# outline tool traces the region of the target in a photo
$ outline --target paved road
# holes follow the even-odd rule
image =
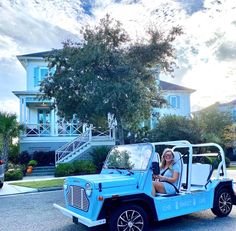
[[[34,193],[10,196],[4,196],[0,197],[0,231],[26,231],[24,230],[32,231],[89,231],[86,227],[79,225],[77,226],[72,223],[70,219],[65,217],[53,208],[52,204],[57,203],[63,206],[63,198],[62,191],[53,191],[49,192]],[[236,226],[236,205],[229,216],[225,218],[216,218],[209,210],[202,212],[167,220],[157,223],[150,228],[150,230],[155,231],[159,230],[164,231],[192,231],[190,230],[199,231],[207,230],[212,231],[234,231]],[[95,228],[92,230],[105,230],[103,226],[99,229]]]

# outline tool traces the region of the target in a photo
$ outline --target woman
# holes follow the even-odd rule
[[[161,164],[160,167],[160,172],[161,174],[157,176],[153,176],[155,177],[153,178],[158,180],[153,181],[152,190],[152,195],[155,196],[156,192],[163,193],[172,194],[176,193],[176,189],[179,177],[180,170],[179,165],[174,163],[174,154],[171,149],[168,148],[163,151]]]

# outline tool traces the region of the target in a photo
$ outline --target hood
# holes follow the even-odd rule
[[[97,175],[86,175],[75,177],[73,177],[73,180],[76,181],[80,181],[80,180],[94,184],[95,188],[98,189],[99,187],[99,182],[100,184],[101,182],[103,190],[105,188],[109,188],[119,186],[119,187],[135,185],[137,184],[137,179],[134,177],[129,175],[107,174],[99,174]]]

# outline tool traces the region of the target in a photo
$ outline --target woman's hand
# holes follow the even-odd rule
[[[158,179],[161,181],[166,181],[167,177],[160,175],[158,175]]]
[[[153,174],[152,177],[153,181],[155,181],[159,179],[159,175],[157,175]]]

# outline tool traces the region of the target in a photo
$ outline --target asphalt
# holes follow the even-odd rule
[[[29,176],[27,176],[22,179],[23,180],[17,181],[12,181],[4,182],[4,184],[2,188],[0,190],[0,196],[9,195],[20,194],[37,192],[42,191],[43,191],[61,190],[63,188],[61,187],[51,187],[40,189],[34,188],[24,187],[13,185],[10,183],[19,182],[35,181],[48,180],[55,179],[59,179],[52,176],[39,176],[35,177]]]

